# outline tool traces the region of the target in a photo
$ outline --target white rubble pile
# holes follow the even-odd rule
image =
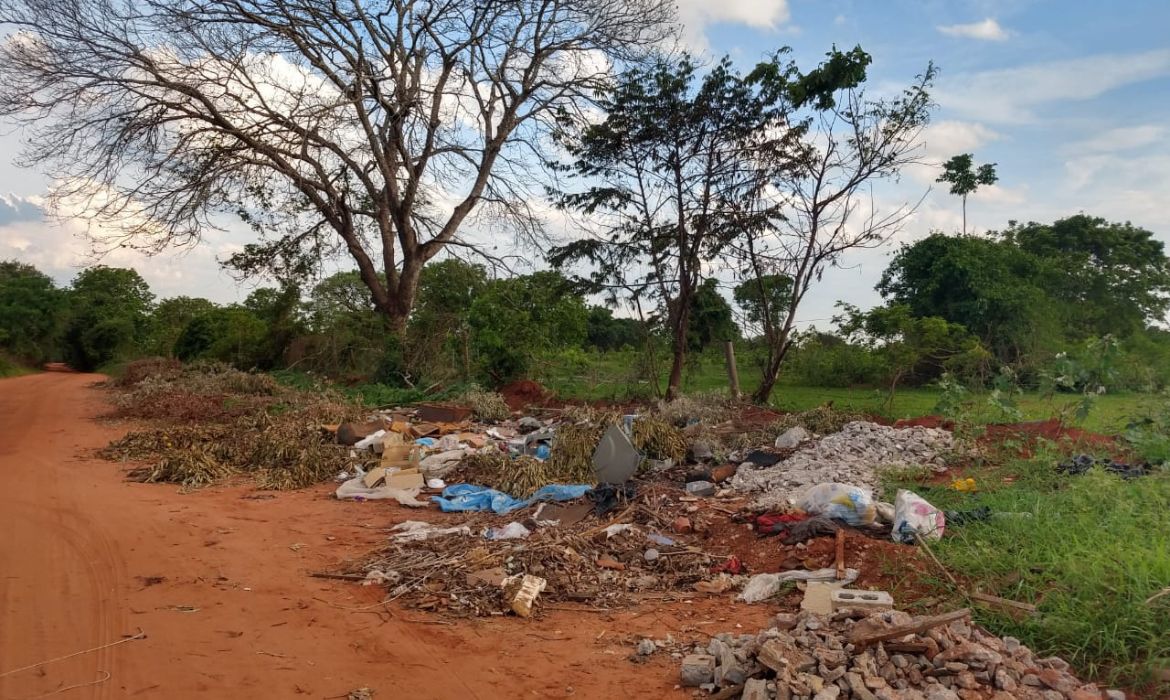
[[[731,481],[732,487],[741,492],[762,492],[756,503],[756,507],[775,508],[790,505],[807,488],[821,483],[832,482],[855,485],[872,491],[876,485],[878,469],[922,466],[942,470],[944,455],[955,447],[952,433],[941,429],[921,427],[894,428],[863,421],[855,421],[845,425],[840,432],[826,436],[817,442],[807,444],[789,457],[770,467],[758,468],[748,462],[742,465]]]
[[[874,632],[902,630],[920,619],[898,611],[869,614],[844,610],[827,617],[808,612],[777,614],[772,627],[757,634],[717,634],[707,645],[679,650],[681,686],[697,689],[696,698],[719,691],[720,697],[750,700],[1064,700],[1125,700],[1125,693],[1081,682],[1071,673],[1068,663],[1057,657],[1039,658],[1013,637],[996,638],[963,618],[867,646],[853,643],[860,628],[866,637]]]

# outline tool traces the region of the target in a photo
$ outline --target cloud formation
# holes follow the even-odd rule
[[[740,24],[756,29],[774,29],[789,21],[790,15],[788,0],[677,0],[679,19],[683,26],[684,41],[693,49],[704,50],[709,46],[704,32],[708,26],[721,23]]]
[[[989,41],[1003,41],[1009,38],[1010,34],[993,18],[987,18],[979,22],[960,24],[937,26],[936,29],[943,34],[950,36]]]
[[[1091,100],[1118,88],[1170,75],[1170,48],[1123,54],[1098,54],[1080,58],[1039,63],[1010,68],[958,75],[949,80],[944,79],[934,95],[942,106],[968,119],[998,123],[1029,123],[1038,121],[1037,109],[1058,102]]]
[[[39,197],[21,197],[12,193],[8,195],[0,195],[0,227],[19,222],[39,221],[44,218],[44,211]]]

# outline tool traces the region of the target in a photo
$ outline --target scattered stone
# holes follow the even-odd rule
[[[816,659],[798,648],[791,637],[784,638],[770,639],[761,646],[757,655],[757,660],[765,666],[780,674],[809,671],[816,666]]]
[[[876,468],[923,466],[942,469],[945,455],[953,451],[954,439],[949,431],[921,427],[893,428],[863,421],[847,423],[840,432],[824,437],[820,441],[803,445],[787,459],[768,467],[742,465],[730,484],[737,490],[743,492],[761,492],[754,505],[760,508],[783,507],[809,487],[826,482],[847,483],[872,491],[877,484]]]
[[[672,523],[672,527],[673,531],[679,534],[687,534],[693,532],[693,527],[689,518],[682,516],[678,516]]]
[[[533,417],[525,416],[518,421],[517,428],[521,434],[527,434],[543,428],[544,426],[541,421]]]
[[[715,495],[716,491],[715,484],[708,481],[694,481],[686,484],[686,488],[687,494],[692,496],[709,497]]]
[[[708,655],[692,654],[683,658],[680,673],[681,686],[686,687],[697,687],[713,682],[716,665],[716,660],[714,656]]]
[[[791,428],[776,438],[774,446],[779,449],[794,449],[800,445],[804,441],[811,439],[811,435],[807,430],[800,426],[796,426]]]
[[[769,684],[763,679],[752,678],[745,681],[742,696],[742,700],[770,700],[771,696],[768,687]]]
[[[1126,700],[1127,696],[1124,692],[1116,689],[1110,689],[1105,691],[1105,695],[1107,696],[1108,700]]]
[[[636,649],[638,655],[643,656],[648,656],[654,654],[657,649],[657,646],[653,640],[649,639],[643,639],[638,642]]]

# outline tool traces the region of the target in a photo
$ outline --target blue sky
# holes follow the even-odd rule
[[[959,152],[974,152],[977,162],[997,162],[1001,182],[974,195],[968,206],[969,224],[979,231],[1004,227],[1010,219],[1047,221],[1082,211],[1143,226],[1170,241],[1170,1],[1099,2],[854,0],[680,0],[688,45],[715,56],[727,53],[745,67],[787,44],[801,66],[811,66],[834,44],[845,49],[859,44],[874,56],[869,83],[879,91],[897,90],[932,61],[942,70],[934,88],[938,105],[924,143],[927,159],[937,163]],[[27,260],[66,283],[88,259],[80,222],[46,222],[37,206],[51,184],[43,175],[11,165],[19,150],[19,134],[1,133],[0,142],[0,232],[0,257]],[[913,240],[933,230],[956,231],[960,226],[959,201],[935,185],[895,242],[883,250],[857,252],[810,294],[800,319],[825,327],[839,298],[866,307],[879,301],[872,289],[896,243]],[[242,230],[211,234],[200,248],[145,259],[135,253],[119,251],[106,258],[107,264],[136,266],[159,296],[188,294],[225,302],[246,296],[250,285],[238,286],[216,267],[216,259],[248,240]],[[893,203],[917,200],[932,187],[938,168],[925,166],[907,171],[898,184],[882,188],[880,197]]]

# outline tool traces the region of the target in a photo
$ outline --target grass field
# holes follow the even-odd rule
[[[620,401],[652,398],[657,395],[653,382],[645,380],[646,368],[638,365],[636,352],[589,354],[572,362],[551,360],[536,367],[533,377],[565,399]],[[936,414],[941,392],[933,388],[899,389],[891,403],[887,404],[887,391],[873,388],[833,388],[798,386],[786,383],[783,377],[772,393],[771,404],[779,410],[802,411],[832,401],[835,407],[897,419]],[[1050,399],[1032,394],[1017,398],[1023,420],[1041,420],[1064,414],[1069,417],[1069,422],[1087,430],[1111,434],[1121,431],[1130,420],[1144,413],[1166,398],[1157,395],[1139,394],[1108,394],[1098,397],[1092,411],[1081,424],[1072,419],[1077,397],[1059,395]],[[683,393],[728,392],[728,381],[721,354],[707,353],[684,374]],[[741,390],[748,393],[759,381],[761,372],[751,358],[741,358],[739,369]],[[977,422],[1000,421],[1003,415],[988,408],[985,397],[971,396]],[[659,390],[665,389],[667,366],[660,369]]]
[[[1042,655],[1060,655],[1081,671],[1106,683],[1143,688],[1136,697],[1162,697],[1170,683],[1157,690],[1150,685],[1158,673],[1170,666],[1170,595],[1157,596],[1170,582],[1170,473],[1164,469],[1148,476],[1127,481],[1096,469],[1083,476],[1058,475],[1053,466],[1062,458],[1052,447],[1027,460],[1008,460],[1002,465],[969,472],[979,483],[980,492],[968,494],[911,480],[887,482],[885,495],[892,500],[896,487],[909,487],[938,507],[948,509],[990,508],[994,515],[987,521],[947,527],[946,538],[930,546],[944,565],[964,581],[985,593],[1037,605],[1038,614],[1020,620],[976,607],[977,619],[998,633],[1016,636]],[[939,595],[952,598],[955,606],[968,603],[941,575],[936,580]]]

